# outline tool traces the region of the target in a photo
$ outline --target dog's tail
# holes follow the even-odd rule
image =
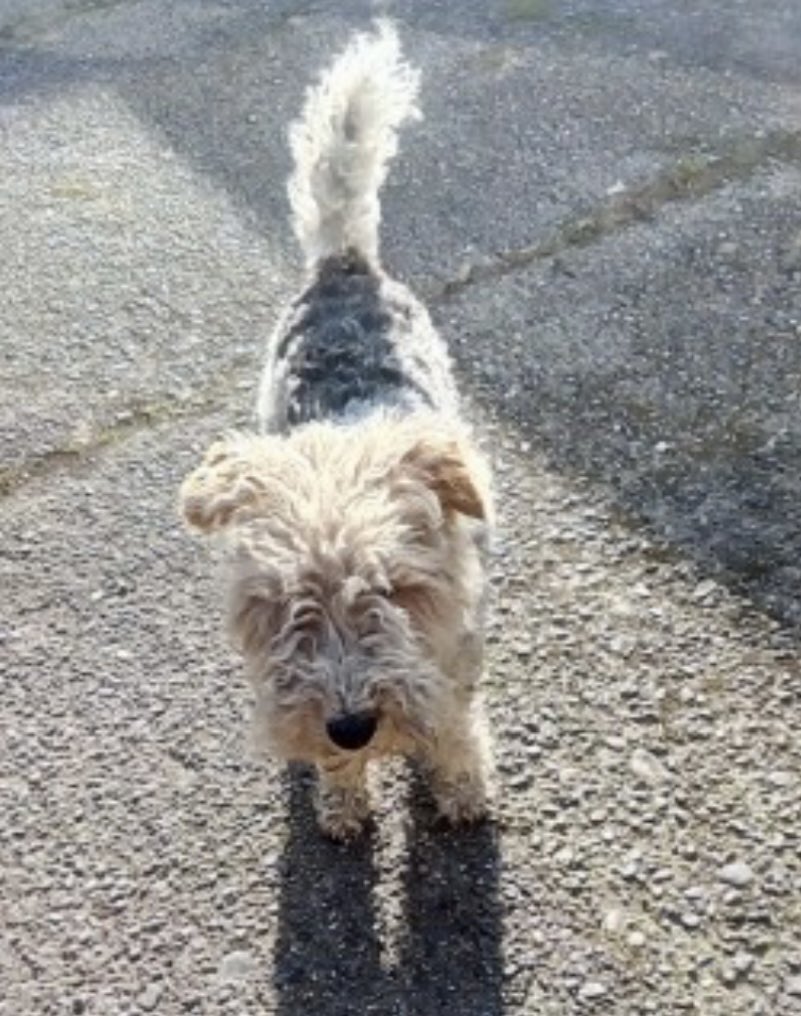
[[[416,105],[420,74],[403,60],[395,28],[386,20],[377,21],[373,34],[357,34],[316,85],[308,90],[302,116],[290,127],[290,141],[295,167],[288,184],[294,229],[309,265],[314,265],[319,259],[353,248],[372,261],[377,259],[380,212],[378,193],[386,175],[388,162],[397,151],[397,129],[407,119],[421,116]]]

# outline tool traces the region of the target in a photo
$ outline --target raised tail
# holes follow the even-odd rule
[[[394,26],[381,19],[370,34],[357,34],[315,85],[308,90],[303,112],[290,128],[290,141],[295,167],[288,183],[293,227],[308,264],[352,248],[371,260],[377,260],[380,213],[378,193],[386,175],[388,162],[397,151],[397,130],[406,119],[420,117],[416,104],[420,74],[403,60]]]

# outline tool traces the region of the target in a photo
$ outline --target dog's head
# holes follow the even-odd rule
[[[184,518],[195,530],[223,536],[230,568],[229,619],[233,640],[245,656],[272,748],[286,757],[320,761],[339,752],[387,749],[405,739],[425,739],[442,690],[442,669],[457,665],[458,637],[469,633],[481,591],[481,572],[476,536],[486,525],[490,509],[486,467],[458,431],[413,421],[385,420],[356,431],[324,424],[306,426],[287,437],[239,437],[214,444],[202,464],[183,484],[180,501]]]

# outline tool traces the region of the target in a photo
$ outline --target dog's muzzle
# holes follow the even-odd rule
[[[369,743],[375,732],[377,725],[377,716],[371,712],[365,711],[363,712],[343,714],[334,717],[326,722],[326,730],[331,741],[338,747],[346,750],[353,751],[363,748]]]

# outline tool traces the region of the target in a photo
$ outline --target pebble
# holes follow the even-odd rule
[[[707,599],[715,593],[718,588],[717,584],[714,580],[708,579],[699,583],[692,592],[692,598],[697,601],[701,601]]]
[[[589,980],[584,983],[579,990],[579,999],[584,1000],[590,1000],[602,997],[607,994],[607,987],[598,981]]]
[[[624,912],[619,908],[611,908],[605,915],[603,921],[603,926],[604,930],[611,934],[616,934],[623,928],[625,921]]]
[[[646,783],[653,784],[661,782],[666,778],[666,772],[661,763],[649,752],[642,748],[638,748],[633,751],[629,761],[630,769],[634,776]]]
[[[739,888],[747,886],[753,881],[754,875],[752,870],[749,865],[744,862],[732,862],[719,870],[718,875],[720,881]]]
[[[794,996],[801,997],[801,975],[797,975],[787,979],[785,983],[785,990],[787,994]]]
[[[154,982],[145,988],[143,992],[139,995],[138,1002],[142,1009],[148,1011],[152,1011],[157,1005],[160,999],[162,992],[162,984]]]
[[[646,936],[640,931],[635,930],[630,933],[627,938],[627,941],[630,946],[637,949],[642,948],[646,943]]]
[[[732,966],[738,974],[743,974],[748,972],[752,967],[755,961],[754,955],[741,950],[736,953],[732,960]]]
[[[219,977],[225,981],[243,981],[253,974],[257,966],[255,958],[251,953],[245,950],[235,950],[223,957],[219,967]]]
[[[523,640],[518,640],[513,645],[513,650],[519,659],[527,659],[531,656],[533,651],[531,643]]]

